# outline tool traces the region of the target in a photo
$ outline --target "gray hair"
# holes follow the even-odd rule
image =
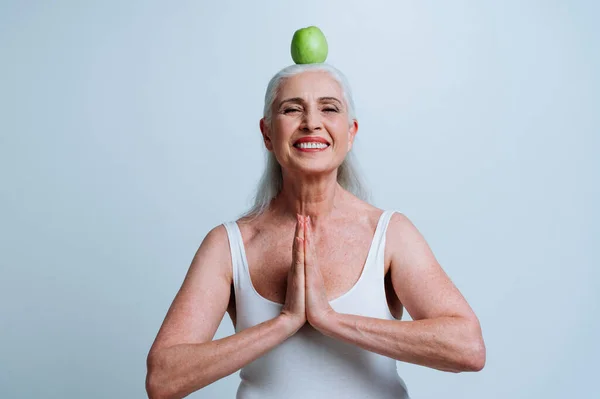
[[[336,68],[328,64],[322,63],[320,64],[295,64],[284,68],[272,77],[267,87],[264,105],[263,116],[268,124],[271,124],[272,107],[282,82],[287,78],[306,71],[324,71],[328,73],[340,84],[345,102],[347,106],[349,123],[356,119],[355,109],[350,86],[345,76]],[[266,166],[257,188],[254,197],[254,203],[251,208],[240,216],[254,218],[264,213],[268,208],[273,198],[277,197],[283,186],[282,168],[273,153],[265,148],[266,156]],[[338,169],[337,181],[342,187],[363,201],[370,202],[370,195],[359,172],[358,163],[353,151],[349,151]]]

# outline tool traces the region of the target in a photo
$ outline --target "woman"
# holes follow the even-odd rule
[[[409,398],[406,386],[396,370],[395,360],[453,372],[482,370],[485,362],[485,348],[478,318],[437,262],[422,235],[403,213],[378,209],[368,203],[353,164],[351,149],[358,129],[349,85],[338,70],[324,63],[288,66],[273,77],[266,91],[264,115],[259,124],[269,160],[253,208],[235,222],[224,223],[209,231],[197,252],[150,351],[146,384],[150,398],[180,398],[241,369],[237,398]],[[235,325],[235,335],[211,341],[226,310]],[[414,321],[400,321],[405,306]]]

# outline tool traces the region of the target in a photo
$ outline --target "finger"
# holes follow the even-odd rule
[[[305,259],[304,253],[305,254],[304,246],[305,246],[304,224],[302,220],[301,216],[298,216],[298,222],[296,228],[296,234],[294,242],[295,246],[296,260],[296,266],[303,266]]]
[[[310,239],[308,243],[309,245],[309,252],[313,252],[314,250],[314,242],[315,242],[313,238],[314,236],[312,228],[312,222],[309,218],[308,229],[308,230],[310,237]]]
[[[312,259],[312,255],[310,251],[311,247],[312,239],[312,232],[310,229],[310,217],[307,217],[305,224],[305,225],[304,254],[305,252],[304,258],[306,262],[310,262]]]
[[[312,224],[309,219],[306,224],[305,229],[306,233],[304,251],[304,255],[306,270],[306,275],[311,276],[317,272],[317,266],[315,245],[314,236],[312,228]]]
[[[300,215],[299,218],[298,233],[298,237],[302,238],[303,241],[305,238],[305,222],[303,216]]]
[[[295,230],[295,237],[299,237],[300,235],[300,231],[304,229],[302,222],[301,215],[297,214],[297,222]]]

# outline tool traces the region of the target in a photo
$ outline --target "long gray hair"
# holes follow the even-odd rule
[[[263,115],[267,124],[271,124],[273,102],[277,96],[281,83],[285,79],[306,71],[324,71],[330,74],[340,85],[348,110],[348,120],[350,124],[356,117],[355,108],[349,83],[344,75],[336,68],[328,64],[294,64],[283,69],[273,76],[268,85],[265,96]],[[266,166],[255,193],[253,206],[239,217],[255,218],[264,213],[268,208],[272,200],[281,191],[283,184],[282,169],[273,153],[265,148],[266,156]],[[370,203],[370,195],[359,172],[358,163],[353,151],[349,151],[338,169],[337,181],[342,187],[360,199]]]

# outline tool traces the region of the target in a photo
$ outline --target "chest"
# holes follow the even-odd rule
[[[341,296],[352,288],[360,278],[374,239],[375,227],[371,229],[339,230],[314,235],[315,256],[323,277],[328,299],[332,300]],[[294,230],[289,231],[267,232],[255,235],[244,243],[252,284],[259,295],[273,302],[284,303],[285,299],[288,275],[293,259],[293,248]],[[389,259],[384,260],[386,274],[389,267]]]

